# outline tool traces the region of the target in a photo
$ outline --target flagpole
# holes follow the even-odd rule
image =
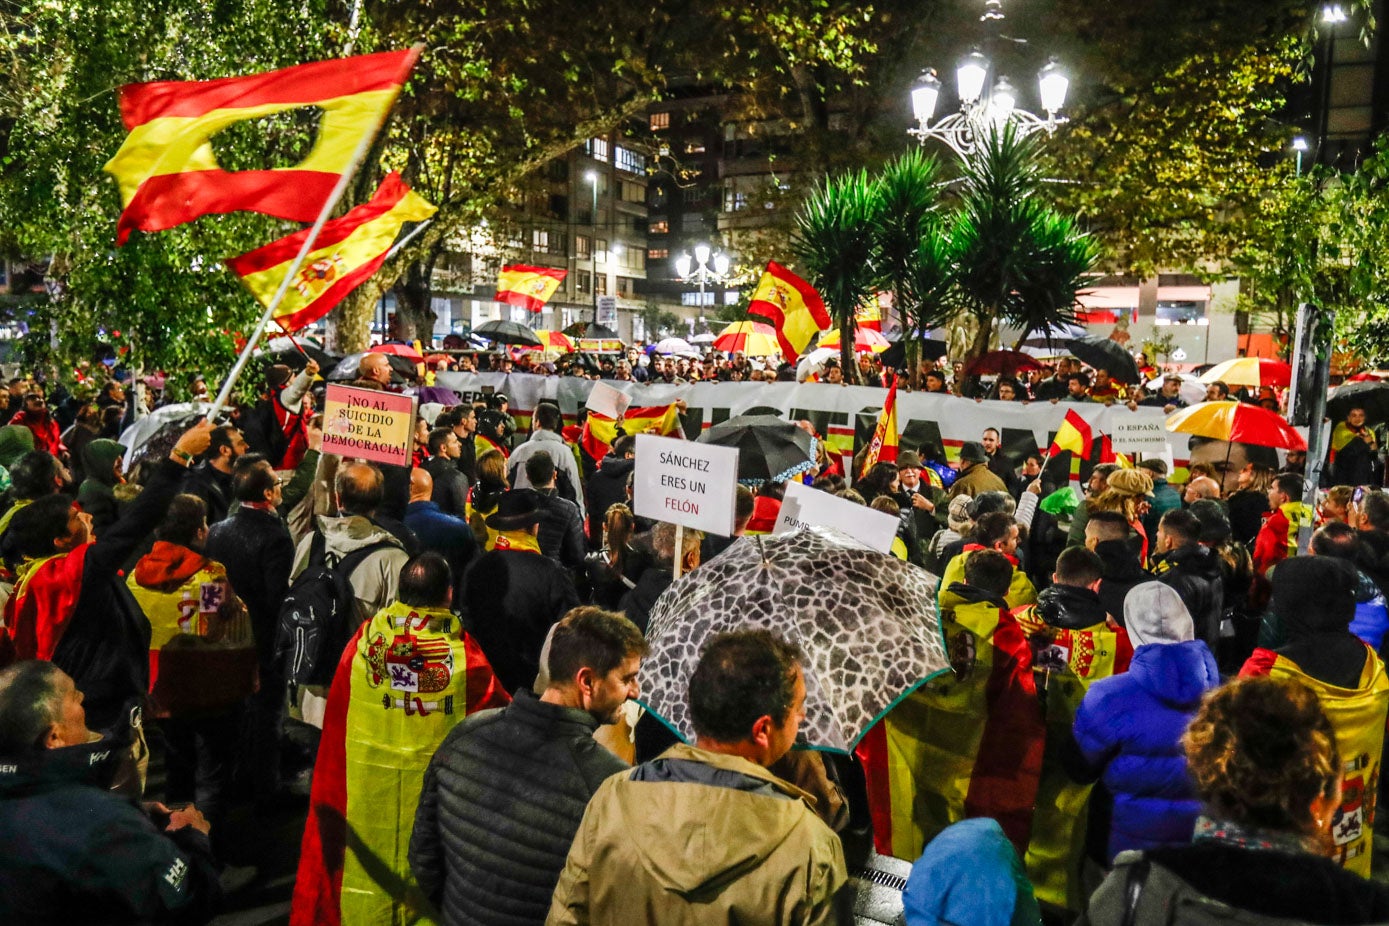
[[[248,338],[246,344],[224,383],[207,417],[214,422],[225,407],[232,391],[258,343],[282,302],[291,282],[298,273],[327,221],[341,199],[374,140],[388,118],[394,106],[384,110],[374,126],[364,133],[353,152],[347,167],[340,176],[294,259],[288,268],[264,313]],[[412,55],[406,73],[406,78],[424,49],[424,43],[416,43],[412,48]]]
[[[411,241],[432,224],[433,218],[424,221],[416,225],[416,227],[390,249],[383,260],[388,260],[393,257]]]

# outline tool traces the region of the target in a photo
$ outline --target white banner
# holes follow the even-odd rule
[[[773,533],[778,535],[810,526],[834,528],[840,530],[869,547],[882,553],[889,553],[900,522],[899,518],[832,495],[791,480],[786,485],[785,494]]]
[[[813,383],[747,383],[643,384],[605,380],[601,383],[631,395],[633,407],[661,406],[682,398],[689,404],[684,419],[687,437],[692,438],[713,425],[742,414],[761,413],[810,422],[845,461],[869,442],[886,393],[884,388]],[[1019,465],[1027,453],[1045,453],[1067,411],[1075,411],[1100,433],[1112,434],[1119,425],[1141,426],[1149,434],[1153,425],[1162,430],[1166,415],[1158,408],[1141,407],[1135,410],[1089,402],[1074,403],[979,401],[940,394],[898,392],[897,407],[902,449],[916,450],[924,443],[935,443],[953,460],[964,441],[978,441],[986,427],[998,429],[1005,452]],[[437,374],[437,384],[452,389],[468,402],[485,399],[485,392],[503,392],[509,397],[511,413],[526,432],[531,411],[541,399],[557,402],[568,420],[574,421],[596,381],[575,377],[544,377],[532,374],[446,373]],[[1177,467],[1184,467],[1187,457],[1186,436],[1164,432]],[[1060,482],[1066,480],[1066,460],[1059,459]],[[1154,449],[1144,454],[1161,455]]]

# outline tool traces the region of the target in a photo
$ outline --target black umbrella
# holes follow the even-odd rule
[[[1334,422],[1342,421],[1352,408],[1361,408],[1365,410],[1367,422],[1373,424],[1389,422],[1389,382],[1362,381],[1345,384],[1337,388],[1327,404],[1327,416]]]
[[[943,341],[929,338],[920,340],[919,355],[919,360],[929,362],[934,361],[948,355],[948,345]],[[905,354],[906,340],[897,340],[880,355],[880,359],[884,366],[896,369],[905,369]]]
[[[705,431],[697,440],[705,443],[737,448],[739,452],[738,477],[740,482],[755,484],[784,481],[817,467],[812,436],[792,422],[770,415],[745,415],[732,418]]]
[[[263,351],[256,356],[265,366],[280,364],[286,365],[296,372],[303,369],[308,359],[312,359],[319,364],[320,370],[331,370],[343,359],[340,355],[332,354],[312,344],[301,342],[302,352],[292,347]]]
[[[1048,326],[1044,329],[1030,331],[1027,337],[1021,342],[1020,347],[1048,348],[1058,347],[1069,341],[1086,336],[1086,330],[1083,326],[1064,324]]]
[[[361,352],[344,357],[325,376],[326,380],[334,382],[350,381],[357,378],[360,361],[369,352]],[[413,362],[401,356],[389,354],[379,354],[387,359],[392,370],[394,381],[411,382],[417,378],[417,371]]]
[[[618,332],[600,324],[589,322],[576,322],[563,329],[563,333],[571,337],[589,339],[620,339]]]
[[[493,342],[512,345],[540,347],[545,347],[534,330],[523,324],[507,320],[494,320],[485,323],[473,330],[473,335]]]
[[[1067,346],[1070,353],[1092,368],[1105,370],[1115,382],[1127,384],[1137,384],[1142,380],[1136,364],[1131,354],[1119,343],[1110,339],[1086,336],[1069,340]]]

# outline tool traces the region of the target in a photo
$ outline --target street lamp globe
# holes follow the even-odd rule
[[[991,116],[999,126],[1006,124],[1011,117],[1016,106],[1016,93],[1010,82],[1006,78],[1000,77],[993,88],[989,104]]]
[[[934,69],[927,69],[921,74],[912,90],[912,103],[914,116],[918,123],[925,125],[933,117],[940,93],[941,85]]]
[[[1053,58],[1039,73],[1039,93],[1043,110],[1050,116],[1059,112],[1064,106],[1069,84],[1069,81],[1058,62]]]
[[[678,277],[684,278],[689,276],[691,268],[691,257],[687,254],[682,254],[675,259],[675,268]]]
[[[585,172],[584,177],[586,182],[596,187],[598,180],[598,175],[596,171],[590,170]]]
[[[957,68],[957,88],[961,102],[967,106],[977,101],[982,95],[988,71],[988,59],[977,50],[973,50],[961,60]]]
[[[721,277],[727,274],[730,266],[730,260],[726,254],[720,253],[714,256],[713,261],[714,270],[716,275]]]
[[[1309,147],[1306,138],[1302,136],[1298,136],[1293,139],[1291,146],[1294,151],[1301,153],[1307,151]]]
[[[703,265],[707,264],[710,256],[711,250],[707,244],[697,244],[694,249],[695,259],[698,264]]]

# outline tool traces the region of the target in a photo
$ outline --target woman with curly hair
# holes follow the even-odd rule
[[[1389,888],[1346,871],[1331,858],[1346,822],[1342,792],[1342,758],[1331,723],[1313,691],[1298,682],[1260,677],[1239,679],[1208,694],[1183,738],[1188,768],[1203,808],[1190,845],[1119,854],[1114,870],[1092,898],[1083,922],[1097,926],[1124,923],[1179,922],[1310,923],[1347,925],[1389,922]]]
[[[1131,468],[1115,469],[1107,476],[1105,488],[1095,498],[1088,500],[1088,512],[1109,511],[1121,514],[1129,524],[1141,563],[1147,563],[1150,546],[1150,540],[1143,526],[1143,517],[1150,510],[1153,487],[1152,478],[1146,470]]]

